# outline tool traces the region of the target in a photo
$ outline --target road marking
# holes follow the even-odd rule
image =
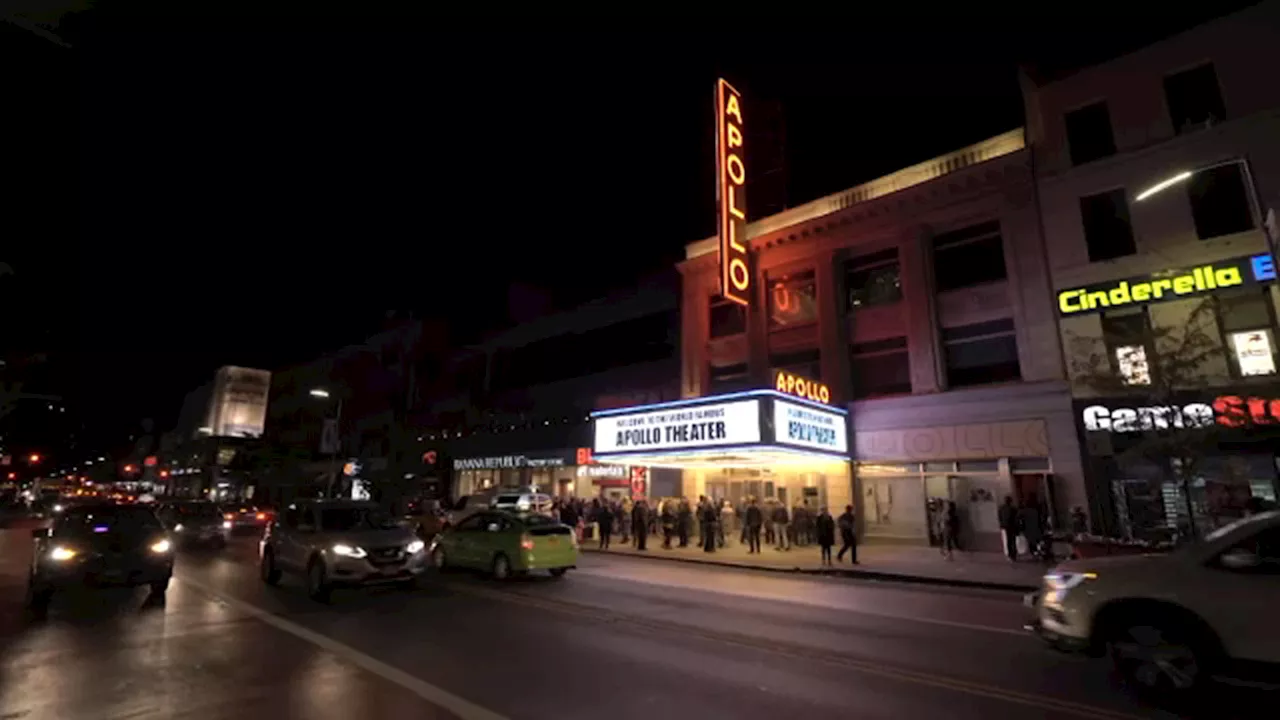
[[[462,720],[508,720],[506,717],[480,706],[329,637],[313,631],[257,606],[222,593],[200,582],[183,577],[177,580],[262,622],[310,643],[411,692],[431,703],[450,712]]]
[[[853,613],[867,616],[978,631],[1010,635],[1026,638],[1031,637],[1028,632],[1020,628],[1008,628],[923,617],[903,616],[831,603],[817,602],[802,597],[780,596],[764,593],[726,590],[710,587],[695,587],[653,579],[638,578],[623,574],[618,574],[593,568],[579,568],[575,573],[604,578],[620,579],[651,586],[686,589],[733,597],[739,597],[772,602],[782,602]]]
[[[1023,692],[932,673],[888,666],[882,663],[862,660],[832,652],[783,645],[778,643],[666,621],[615,612],[587,605],[533,596],[518,592],[498,590],[470,585],[450,584],[451,589],[480,597],[518,605],[523,608],[534,607],[569,615],[579,620],[593,620],[617,624],[632,628],[639,626],[676,633],[684,637],[694,636],[715,642],[851,669],[864,674],[998,700],[1041,710],[1049,710],[1095,720],[1147,720],[1141,716],[1044,695]]]

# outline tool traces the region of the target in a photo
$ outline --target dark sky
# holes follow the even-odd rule
[[[275,368],[364,337],[393,309],[446,317],[459,340],[507,322],[508,286],[515,282],[545,289],[553,305],[570,305],[672,264],[686,243],[713,233],[711,89],[720,74],[742,87],[751,106],[781,105],[787,125],[788,202],[801,203],[1021,125],[1015,70],[1018,61],[1067,66],[1113,55],[1227,8],[1116,12],[1115,6],[1066,4],[1056,17],[940,16],[912,8],[898,16],[824,14],[806,22],[772,15],[718,30],[704,20],[528,18],[447,21],[423,16],[351,18],[342,15],[199,19],[106,12],[102,6],[65,23],[75,48],[31,48],[32,57],[59,56],[38,71],[30,92],[43,99],[32,126],[57,162],[37,158],[44,186],[32,190],[25,278],[53,291],[44,309],[75,361],[66,386],[94,424],[172,417],[186,392],[210,378],[221,363]]]

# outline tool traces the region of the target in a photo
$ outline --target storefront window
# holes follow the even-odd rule
[[[1125,385],[1142,386],[1152,384],[1152,370],[1148,357],[1148,351],[1152,338],[1151,324],[1146,307],[1109,311],[1103,314],[1101,320],[1104,338],[1107,346],[1110,350],[1117,374]]]
[[[775,328],[797,326],[817,321],[816,282],[813,270],[772,277],[768,279],[768,299],[770,326]]]
[[[1271,329],[1275,323],[1268,290],[1247,288],[1224,291],[1216,296],[1218,322],[1224,335],[1227,353],[1236,376],[1240,378],[1275,375],[1277,371],[1275,335]]]

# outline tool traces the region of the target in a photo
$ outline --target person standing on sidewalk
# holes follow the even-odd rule
[[[851,564],[859,564],[857,557],[856,523],[852,505],[847,505],[844,513],[839,517],[837,524],[841,537],[842,546],[837,555],[837,559],[842,561],[846,552],[850,553]]]
[[[789,518],[788,511],[785,503],[779,502],[775,507],[772,515],[774,530],[776,538],[775,550],[779,551],[790,550],[788,531]]]
[[[670,551],[672,538],[677,520],[676,514],[671,500],[667,500],[662,503],[660,520],[662,528],[663,538],[662,548]]]
[[[692,528],[693,514],[690,504],[687,498],[681,498],[677,512],[677,530],[679,541],[679,547],[684,548],[688,546],[690,536]]]
[[[714,503],[704,498],[700,505],[701,521],[701,539],[704,552],[714,552],[716,548],[717,524],[717,513]]]
[[[620,540],[622,544],[627,545],[631,542],[632,521],[631,512],[632,510],[630,498],[625,498],[617,507],[617,518],[621,536]]]
[[[609,549],[614,519],[613,509],[607,503],[598,505],[596,510],[595,517],[600,535],[599,544],[599,548],[603,550]]]
[[[728,539],[734,529],[735,519],[735,511],[728,499],[723,499],[719,513],[717,531],[718,547],[724,548],[729,546]]]
[[[823,566],[832,566],[832,548],[835,542],[836,526],[835,522],[828,510],[824,505],[820,510],[815,522],[815,539],[821,550],[821,558]]]
[[[640,551],[647,551],[646,543],[648,535],[648,511],[646,503],[642,498],[634,503],[631,513],[631,523],[634,530],[634,534],[636,549]]]
[[[1014,504],[1012,496],[1006,496],[998,511],[998,523],[1003,536],[1006,556],[1011,562],[1016,561],[1018,554],[1016,541],[1019,534],[1018,510]]]
[[[959,550],[959,515],[955,501],[947,500],[939,514],[939,532],[942,542],[941,550],[944,557],[949,560],[953,559],[955,551]]]
[[[758,554],[761,550],[761,530],[764,520],[763,514],[757,503],[756,499],[752,496],[745,511],[744,528],[749,549],[749,554]]]

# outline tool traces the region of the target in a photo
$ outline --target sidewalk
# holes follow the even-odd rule
[[[804,573],[886,581],[1001,590],[1029,591],[1037,588],[1046,569],[1043,564],[1027,561],[1012,563],[999,553],[982,552],[956,553],[953,560],[947,561],[936,548],[887,544],[863,544],[858,546],[859,566],[837,561],[835,567],[823,567],[820,562],[820,549],[815,545],[780,552],[766,545],[760,554],[748,554],[746,547],[736,543],[712,553],[706,553],[692,541],[687,548],[662,549],[660,539],[650,536],[647,550],[643,553],[615,541],[608,551],[600,551],[596,541],[587,540],[582,543],[583,551],[640,557],[676,562],[699,563],[780,572]]]

